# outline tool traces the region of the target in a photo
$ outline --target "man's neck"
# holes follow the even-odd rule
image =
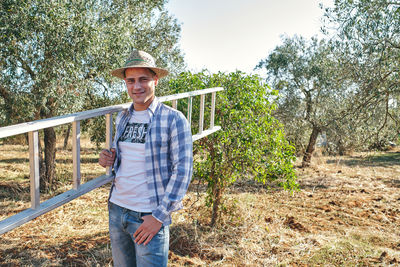
[[[155,97],[153,95],[153,97],[149,99],[149,100],[142,104],[135,103],[133,102],[135,112],[136,111],[143,111],[148,109],[148,108],[154,100]]]

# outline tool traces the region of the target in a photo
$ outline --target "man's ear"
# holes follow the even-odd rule
[[[153,77],[154,81],[154,85],[157,86],[158,82],[158,76],[156,75]]]

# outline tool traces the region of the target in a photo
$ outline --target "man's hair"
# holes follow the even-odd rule
[[[144,68],[149,70],[153,77],[157,75],[152,69],[144,67]],[[128,68],[124,69],[123,74],[124,78],[126,78],[126,74],[125,73],[127,69]]]

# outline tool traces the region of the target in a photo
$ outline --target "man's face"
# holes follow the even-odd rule
[[[128,93],[134,103],[134,109],[138,111],[145,110],[149,107],[155,96],[154,94],[155,88],[158,82],[158,77],[152,73],[149,69],[145,68],[128,68],[125,72],[125,82],[127,87]]]

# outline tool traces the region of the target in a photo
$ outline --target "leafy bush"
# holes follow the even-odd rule
[[[217,93],[215,124],[222,126],[222,130],[199,140],[194,144],[195,162],[194,177],[206,182],[208,198],[207,204],[213,208],[213,214],[210,225],[216,224],[225,189],[239,178],[250,177],[263,184],[274,182],[286,189],[292,190],[297,189],[296,176],[293,167],[295,149],[285,139],[282,125],[272,114],[276,107],[275,100],[278,96],[278,91],[270,89],[267,85],[262,83],[261,78],[255,75],[246,75],[242,72],[210,74],[204,71],[195,75],[189,72],[181,73],[177,78],[170,81],[170,90],[174,93],[217,87],[222,87],[226,90]],[[194,111],[192,121],[192,128],[195,129],[198,124],[198,114]],[[187,105],[181,101],[177,109],[185,109]],[[199,102],[194,102],[193,110],[198,111]],[[206,110],[206,117],[210,110]]]

